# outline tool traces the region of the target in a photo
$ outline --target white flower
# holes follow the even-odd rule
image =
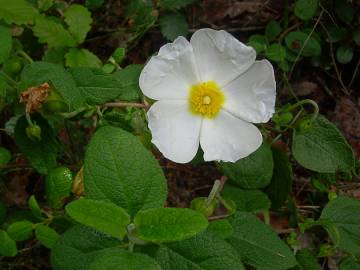
[[[169,43],[161,47],[159,53],[151,58],[142,71],[139,81],[140,87],[145,95],[157,101],[152,105],[148,112],[149,127],[152,133],[152,141],[167,159],[180,163],[190,162],[196,154],[200,143],[204,153],[204,161],[218,160],[234,162],[249,155],[257,149],[262,143],[262,134],[253,123],[263,123],[268,121],[274,112],[276,89],[273,67],[267,60],[255,61],[256,55],[254,49],[245,45],[226,32],[209,29],[200,29],[194,33],[189,43],[184,37],[178,37],[173,43]]]

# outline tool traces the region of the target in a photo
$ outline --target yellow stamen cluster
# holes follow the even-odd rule
[[[216,116],[220,110],[224,102],[224,96],[218,85],[213,81],[209,81],[201,83],[191,86],[190,90],[189,99],[189,103],[190,111],[195,114],[199,114],[203,116],[208,118],[212,118]]]

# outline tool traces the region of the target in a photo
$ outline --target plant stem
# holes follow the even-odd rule
[[[214,184],[211,191],[210,192],[208,197],[206,201],[206,207],[209,207],[220,191],[222,187],[221,182],[220,180],[215,180]]]
[[[34,63],[33,59],[25,52],[26,51],[21,50],[17,52],[19,53],[18,54],[26,59],[30,64]]]
[[[139,108],[143,108],[145,109],[149,107],[147,105],[142,103],[120,102],[109,102],[111,103],[106,103],[101,106],[106,107],[114,107],[121,108],[130,107]]]
[[[305,104],[309,104],[313,106],[314,110],[313,117],[312,115],[311,121],[313,121],[318,117],[319,113],[319,109],[318,104],[314,101],[310,99],[307,99],[299,101],[288,108],[288,110],[291,110],[297,107],[301,106]]]

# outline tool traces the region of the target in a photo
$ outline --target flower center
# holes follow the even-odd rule
[[[208,81],[201,83],[197,84],[190,87],[189,102],[190,111],[195,114],[199,114],[205,117],[212,118],[216,116],[220,110],[224,102],[224,95],[217,84],[213,81]]]

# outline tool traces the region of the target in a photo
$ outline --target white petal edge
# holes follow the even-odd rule
[[[217,118],[209,119],[203,118],[200,137],[200,145],[204,152],[204,161],[210,161],[217,160],[215,161],[235,162],[240,159],[246,157],[258,149],[263,142],[262,135],[258,128],[252,124],[238,118],[223,110],[222,109],[216,117]]]
[[[276,91],[276,84],[273,67],[269,61],[265,60],[257,61],[244,73],[224,87],[222,89],[225,95],[225,102],[223,108],[233,114],[249,122],[256,123],[264,123],[269,121],[275,111]]]
[[[205,28],[196,31],[192,36],[190,42],[194,51],[196,62],[195,61],[201,81],[205,82],[213,79],[220,87],[226,84],[247,70],[254,62],[256,57],[256,53],[254,49],[244,44],[225,31],[221,30],[219,31],[211,29]]]
[[[152,133],[152,143],[154,143],[162,154],[167,158],[178,163],[186,163],[192,160],[195,156],[199,147],[199,141],[201,124],[202,118],[194,115],[189,111],[187,101],[168,100],[166,101],[158,101],[153,104],[147,114],[148,118],[149,127]]]
[[[187,99],[190,85],[198,83],[198,79],[197,72],[195,68],[195,60],[191,44],[185,38],[180,36],[172,43],[166,44],[160,48],[159,52],[156,56],[152,56],[141,72],[139,80],[139,85],[143,93],[150,98],[157,100],[180,99]]]

